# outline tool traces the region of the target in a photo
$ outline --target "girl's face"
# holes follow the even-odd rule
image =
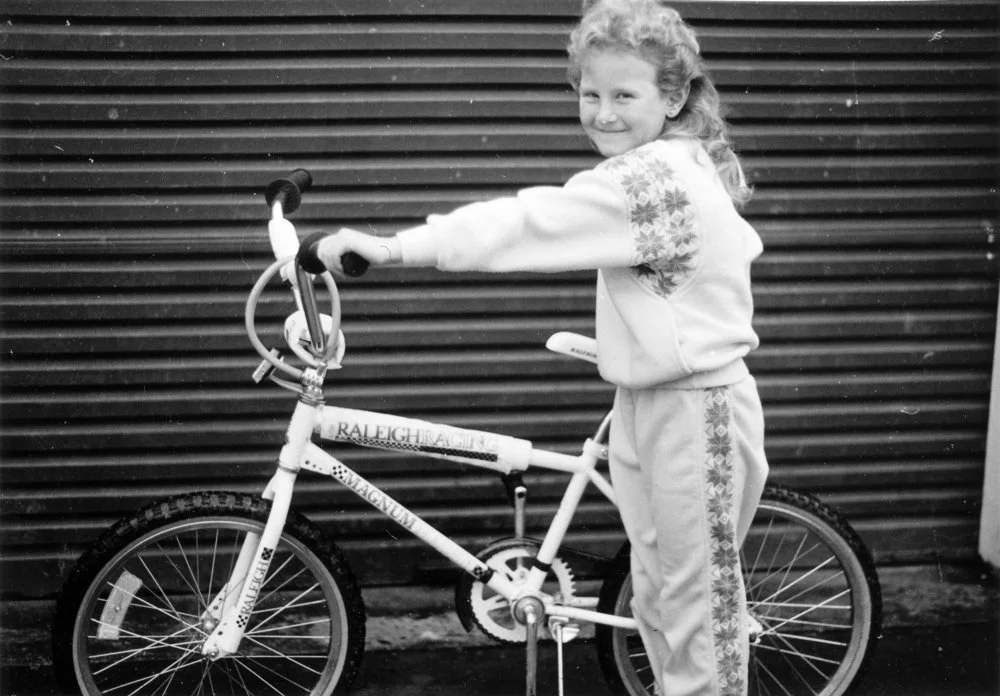
[[[616,156],[657,139],[662,133],[668,113],[674,113],[679,107],[675,100],[661,93],[656,81],[656,69],[652,64],[632,53],[602,51],[592,53],[583,64],[579,89],[579,106],[581,123],[586,133],[600,153],[606,157]]]

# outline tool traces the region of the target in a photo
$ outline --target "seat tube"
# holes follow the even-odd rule
[[[528,587],[541,587],[548,572],[549,568],[561,545],[582,497],[590,480],[589,472],[597,462],[590,454],[584,454],[591,464],[582,471],[574,473],[565,491],[556,514],[551,523],[537,555],[535,564],[531,569],[528,580]]]

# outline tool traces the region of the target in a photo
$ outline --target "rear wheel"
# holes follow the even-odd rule
[[[246,535],[262,533],[271,504],[248,495],[206,492],[177,497],[149,507],[115,525],[79,560],[58,603],[53,635],[54,659],[57,673],[66,689],[92,696],[100,694],[129,695],[291,693],[325,696],[350,682],[359,667],[364,643],[364,611],[357,585],[339,550],[307,519],[291,512],[260,589],[238,653],[212,662],[202,655],[201,647],[216,623],[205,611],[225,586]]]
[[[840,696],[848,693],[857,685],[872,656],[881,623],[881,593],[872,557],[846,520],[815,498],[771,485],[765,491],[741,554],[750,623],[749,693],[753,696],[806,693],[818,696]],[[596,639],[602,670],[613,691],[638,696],[653,694],[654,678],[639,633],[598,625]],[[632,583],[629,568],[629,548],[627,543],[616,557],[601,589],[600,612],[631,616]]]

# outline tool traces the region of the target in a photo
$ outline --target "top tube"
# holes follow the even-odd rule
[[[470,430],[387,414],[350,409],[326,405],[322,407],[318,423],[319,435],[325,439],[381,449],[410,451],[420,455],[447,459],[491,469],[506,474],[516,471],[524,471],[529,467],[533,448],[530,441],[483,431]]]

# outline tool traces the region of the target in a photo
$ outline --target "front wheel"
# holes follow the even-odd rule
[[[749,695],[806,693],[818,696],[843,696],[857,685],[872,656],[881,624],[881,592],[872,556],[846,520],[815,498],[779,486],[767,486],[741,553],[750,628]],[[613,692],[639,696],[654,694],[654,677],[638,633],[599,625],[595,633],[601,668]],[[632,583],[629,568],[629,548],[627,543],[612,563],[601,590],[599,612],[631,616]]]
[[[58,602],[53,635],[53,654],[56,673],[66,690],[87,695],[248,694],[276,693],[327,696],[350,682],[359,667],[364,645],[364,607],[354,578],[339,549],[305,518],[291,512],[265,577],[250,579],[261,584],[238,653],[212,662],[202,655],[201,647],[216,625],[207,608],[226,586],[246,535],[262,533],[271,505],[260,497],[231,493],[202,492],[174,498],[152,505],[115,525],[96,542],[75,567]]]

